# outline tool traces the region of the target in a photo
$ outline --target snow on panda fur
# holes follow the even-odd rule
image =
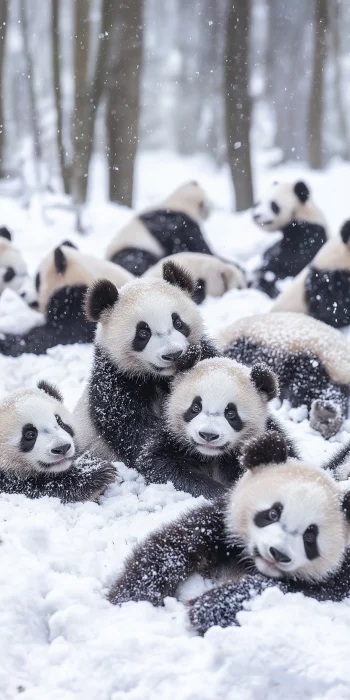
[[[145,273],[147,269],[156,264],[160,258],[183,251],[211,254],[210,249],[204,238],[200,228],[200,223],[206,219],[209,213],[209,207],[206,195],[197,182],[190,182],[183,185],[177,189],[155,209],[153,208],[136,216],[123,228],[113,238],[106,251],[106,258],[122,266],[136,276],[140,276]]]
[[[348,401],[350,393],[350,361],[348,344],[340,332],[306,315],[290,312],[281,312],[273,314],[266,314],[239,319],[220,334],[219,342],[224,348],[224,355],[248,365],[258,362],[264,362],[276,372],[279,381],[281,398],[287,398],[293,407],[306,405],[310,413],[310,422],[312,427],[319,431],[326,439],[337,433],[348,414]]]

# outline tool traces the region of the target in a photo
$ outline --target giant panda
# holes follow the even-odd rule
[[[311,200],[308,186],[303,181],[299,181],[294,184],[275,182],[271,187],[253,207],[252,214],[254,222],[268,232],[282,232],[282,239],[266,250],[263,256],[262,266],[255,273],[255,277],[252,286],[260,289],[272,297],[276,297],[278,293],[276,282],[287,277],[296,276],[313,258],[327,239],[326,226],[324,217]]]
[[[5,227],[0,227],[0,294],[7,288],[11,289],[17,293],[28,277],[27,267],[19,250],[13,245],[10,231]]]
[[[246,471],[225,497],[197,505],[174,522],[164,526],[136,546],[109,593],[109,601],[118,605],[128,601],[148,601],[154,605],[161,605],[166,596],[175,596],[178,586],[196,572],[207,578],[220,578],[226,582],[189,603],[189,616],[196,630],[203,635],[212,625],[228,626],[237,623],[237,613],[246,608],[248,603],[268,587],[277,586],[284,592],[301,592],[318,600],[339,601],[350,595],[350,556],[346,549],[349,537],[350,501],[349,482],[345,485],[338,482],[326,471],[289,457],[286,443],[282,435],[269,430],[246,446],[243,465]]]
[[[278,297],[272,306],[271,311],[296,311],[306,313],[334,327],[341,328],[350,325],[350,220],[347,220],[341,228],[339,235],[332,238],[324,244],[312,261]]]
[[[201,253],[185,252],[181,252],[164,258],[150,268],[144,273],[143,277],[153,277],[162,278],[163,263],[171,260],[188,270],[196,281],[196,290],[192,298],[198,303],[202,303],[206,296],[220,297],[226,292],[232,289],[241,289],[246,288],[247,284],[244,272],[238,265],[232,262],[221,259],[213,255],[209,255]]]
[[[88,384],[74,412],[77,435],[84,448],[93,450],[97,455],[118,458],[128,466],[133,466],[140,447],[146,439],[147,433],[158,424],[160,408],[173,376],[180,368],[184,369],[199,352],[204,359],[218,352],[204,336],[203,322],[199,311],[190,296],[194,290],[194,281],[187,273],[170,261],[163,268],[163,280],[151,279],[137,279],[125,285],[119,290],[108,280],[99,281],[88,289],[85,306],[87,318],[99,323],[96,335],[94,361]]]
[[[57,388],[45,381],[40,381],[37,388],[20,390],[11,395],[0,403],[0,492],[15,494],[23,494],[30,498],[38,498],[44,496],[58,497],[64,502],[94,500],[117,476],[116,468],[109,462],[99,460],[90,453],[78,454],[72,421],[72,417],[62,403],[62,397]]]
[[[350,392],[350,360],[349,345],[340,332],[319,321],[305,315],[291,312],[257,315],[238,320],[220,334],[219,342],[224,348],[224,355],[250,366],[256,362],[264,362],[277,374],[280,387],[280,396],[289,400],[293,408],[304,404],[310,412],[310,423],[313,428],[319,431],[326,439],[337,433],[348,414],[348,403]]]
[[[159,204],[157,208],[146,211],[136,216],[123,228],[113,238],[106,251],[106,258],[120,265],[136,276],[142,275],[148,268],[157,263],[160,258],[184,251],[211,254],[210,249],[204,238],[200,228],[200,223],[207,218],[209,211],[208,202],[205,193],[197,182],[189,182],[176,189],[172,194]]]
[[[217,357],[203,360],[187,371],[174,378],[169,396],[164,403],[163,418],[158,429],[147,438],[134,465],[148,483],[163,483],[172,482],[175,488],[189,492],[194,496],[216,497],[224,492],[226,487],[236,481],[241,473],[241,456],[243,448],[249,439],[276,425],[268,411],[268,401],[278,395],[278,384],[276,376],[265,365],[255,364],[250,372],[247,367],[227,358]],[[290,451],[295,457],[296,451],[290,442]]]
[[[93,341],[96,324],[86,321],[82,308],[83,298],[89,284],[100,277],[107,278],[119,286],[133,279],[132,275],[118,265],[83,254],[67,241],[59,246],[42,260],[35,278],[36,298],[32,295],[28,298],[26,292],[22,292],[23,298],[33,306],[38,307],[45,315],[45,324],[34,328],[22,335],[7,334],[0,339],[0,353],[16,357],[24,353],[42,354],[52,347],[59,344],[88,343]]]

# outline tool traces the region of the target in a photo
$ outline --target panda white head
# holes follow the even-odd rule
[[[231,491],[226,514],[226,530],[228,537],[243,544],[247,555],[253,560],[257,569],[266,576],[278,578],[284,576],[317,581],[338,568],[341,564],[349,533],[349,524],[347,520],[350,493],[344,493],[344,487],[323,470],[289,458],[285,439],[278,433],[270,431],[247,446],[244,458],[244,465],[247,471]]]
[[[6,227],[0,227],[0,293],[6,288],[12,289],[13,291],[18,292],[28,275],[26,265],[19,250],[13,246],[11,234]]]
[[[200,453],[210,458],[232,451],[243,442],[264,430],[268,413],[267,402],[279,394],[277,378],[267,366],[260,364],[256,365],[250,370],[245,366],[227,358],[218,357],[201,361],[190,370],[175,379],[166,406],[167,424],[171,433],[178,439]]]
[[[210,206],[209,201],[205,192],[197,181],[191,181],[180,186],[170,195],[164,200],[163,205],[170,209],[181,211],[195,219],[196,221],[200,222],[204,220],[209,216],[210,210]]]
[[[323,218],[318,210],[312,204],[310,200],[310,192],[308,187],[302,180],[294,184],[290,183],[281,183],[275,182],[269,189],[253,207],[252,214],[254,222],[269,232],[274,232],[282,229],[295,220],[304,220],[319,223],[323,223]]]
[[[122,371],[140,375],[172,376],[176,371],[176,363],[186,352],[190,344],[198,344],[203,334],[203,323],[199,312],[191,297],[196,286],[189,274],[170,261],[163,266],[163,280],[151,279],[138,279],[126,284],[119,291],[109,280],[100,280],[90,287],[86,295],[85,310],[88,320],[99,322],[96,338],[96,343],[105,350],[110,358]]]
[[[18,391],[3,401],[0,405],[0,454],[1,466],[10,470],[21,471],[32,471],[49,473],[65,471],[70,468],[75,452],[74,435],[71,416],[63,405],[61,395],[57,388],[44,381],[40,381],[37,388]]]

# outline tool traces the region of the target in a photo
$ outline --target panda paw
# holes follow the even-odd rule
[[[195,366],[199,362],[201,358],[201,346],[199,345],[193,344],[188,347],[186,352],[177,360],[176,365],[176,372],[183,372],[188,370]]]
[[[310,426],[322,434],[323,438],[328,439],[336,434],[340,429],[343,423],[343,419],[340,408],[330,400],[318,399],[313,401],[310,413]]]
[[[211,627],[216,626],[226,627],[234,625],[238,626],[239,624],[236,618],[237,612],[241,609],[240,605],[236,606],[234,603],[235,597],[230,584],[227,591],[225,586],[212,589],[187,603],[188,611],[188,615],[192,626],[199,635],[203,636]]]

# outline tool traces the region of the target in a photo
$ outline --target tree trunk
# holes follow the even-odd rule
[[[26,73],[28,77],[27,83],[29,103],[29,110],[31,115],[31,119],[33,143],[33,150],[34,170],[36,185],[38,192],[42,191],[41,172],[42,153],[41,144],[41,139],[39,119],[35,89],[34,71],[33,66],[33,61],[29,39],[29,24],[27,15],[28,3],[22,2],[20,9],[25,63],[26,65]]]
[[[324,71],[326,56],[326,36],[327,14],[327,0],[315,0],[314,23],[314,45],[311,88],[310,93],[308,117],[309,162],[310,168],[319,169],[322,167],[322,137],[323,115]]]
[[[342,75],[341,34],[340,29],[341,19],[340,12],[341,8],[339,2],[329,3],[329,13],[333,14],[327,17],[330,25],[330,36],[332,41],[334,72],[334,87],[336,106],[336,112],[338,117],[339,135],[341,142],[341,146],[342,150],[341,155],[346,160],[350,160],[350,143],[346,109],[344,102],[344,97],[342,87]]]
[[[127,3],[120,3],[116,11],[116,18],[120,31],[120,49],[118,55],[110,65],[110,78],[107,97],[107,117],[109,176],[109,194],[111,201],[118,202],[128,206],[132,206],[132,199],[134,175],[134,167],[139,137],[140,89],[140,80],[142,64],[143,44],[143,31],[142,0],[134,0]]]
[[[61,175],[65,193],[68,194],[70,191],[70,170],[66,161],[66,151],[63,140],[63,120],[62,99],[61,82],[60,59],[60,43],[59,20],[59,12],[60,0],[52,0],[52,45],[54,93],[57,127],[57,144],[59,156]]]
[[[224,73],[226,125],[227,154],[236,196],[236,210],[240,211],[252,207],[253,199],[250,146],[251,104],[249,92],[249,30],[250,8],[249,0],[241,0],[233,5],[233,0],[229,0],[229,5],[226,26],[226,39],[224,59]]]
[[[0,85],[2,88],[0,91],[0,174],[4,174],[4,160],[5,138],[4,96],[3,81],[5,54],[5,46],[7,26],[8,6],[7,0],[0,0]]]

